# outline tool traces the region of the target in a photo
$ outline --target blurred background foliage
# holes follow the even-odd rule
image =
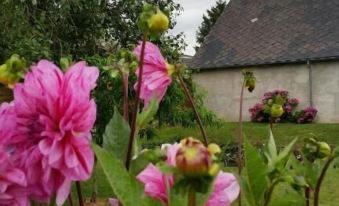
[[[132,49],[142,35],[137,26],[137,19],[145,2],[155,4],[170,14],[171,28],[177,24],[175,20],[182,10],[181,6],[172,0],[148,0],[144,1],[134,0],[1,0],[0,5],[0,23],[3,27],[0,31],[0,62],[4,62],[11,54],[16,53],[24,57],[31,63],[43,58],[59,62],[61,57],[67,57],[76,60],[86,60],[89,64],[98,66],[101,70],[110,63],[109,58],[115,55],[120,48]],[[162,102],[155,121],[146,130],[140,133],[149,137],[153,136],[153,128],[159,126],[178,126],[193,127],[195,123],[194,114],[188,106],[188,103],[178,83],[174,80],[165,98]],[[121,79],[117,78],[113,79],[106,72],[101,72],[97,87],[94,93],[98,107],[98,115],[94,135],[97,142],[101,143],[101,137],[106,125],[112,116],[114,105],[121,111],[122,89]],[[185,44],[182,33],[175,35],[166,33],[156,38],[152,38],[153,42],[159,45],[168,61],[172,63],[179,62],[185,48]],[[203,93],[193,82],[189,73],[186,78],[205,123],[211,125],[220,123],[217,117],[203,105]],[[130,95],[133,96],[133,82],[135,82],[135,76],[131,76]]]

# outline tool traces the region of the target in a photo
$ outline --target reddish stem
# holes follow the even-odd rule
[[[129,120],[129,104],[128,91],[128,87],[129,75],[123,72],[122,71],[123,91],[123,116],[127,123]]]
[[[126,169],[129,170],[132,154],[134,140],[135,138],[136,129],[137,117],[139,109],[140,99],[140,95],[142,80],[143,76],[143,72],[144,60],[145,50],[147,39],[147,35],[148,34],[144,33],[142,45],[141,49],[141,53],[139,63],[139,72],[138,74],[139,78],[137,83],[137,87],[134,105],[134,109],[132,115],[131,130],[128,147],[126,160],[125,165]]]
[[[309,206],[310,204],[310,187],[306,187],[305,190],[305,197],[306,201],[305,206]]]
[[[70,193],[68,197],[68,200],[69,206],[73,206],[74,205],[73,202],[71,192]]]
[[[178,78],[185,94],[188,99],[196,117],[197,122],[201,131],[201,135],[202,134],[204,141],[204,143],[207,147],[208,143],[208,140],[205,128],[204,127],[201,118],[194,102],[193,98],[190,93],[181,75],[182,74],[178,74]]]
[[[245,80],[244,80],[242,85],[240,97],[240,101],[239,116],[239,131],[238,148],[238,173],[240,178],[242,171],[242,165],[243,167],[242,160],[242,155],[243,137],[243,122],[242,118],[243,114],[243,99],[245,84]],[[238,199],[238,205],[240,206],[242,205],[241,196],[241,190]]]
[[[77,193],[78,193],[79,206],[84,206],[83,197],[81,189],[81,186],[79,181],[77,181],[76,184]]]
[[[334,157],[329,157],[324,166],[322,170],[318,180],[316,186],[314,193],[314,206],[318,206],[319,204],[320,189],[325,176],[328,169],[331,163],[334,159]]]

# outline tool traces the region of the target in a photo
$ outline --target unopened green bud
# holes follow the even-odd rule
[[[26,61],[25,59],[20,57],[19,55],[15,54],[13,54],[6,62],[7,69],[8,69],[12,72],[18,72],[23,71],[26,67]]]
[[[246,87],[247,87],[249,92],[251,92],[255,89],[255,85],[256,85],[255,79],[252,78],[247,81],[246,82]]]
[[[317,156],[319,158],[323,158],[327,157],[331,155],[331,149],[329,145],[325,142],[319,142],[317,143],[319,148]]]
[[[138,66],[138,62],[134,61],[130,64],[130,68],[133,72],[134,71],[136,70]]]
[[[282,105],[277,104],[273,104],[271,108],[271,112],[270,113],[271,117],[276,118],[277,118],[281,117],[284,112]]]
[[[66,57],[62,57],[61,59],[60,57],[60,66],[63,71],[65,71],[69,68],[71,64],[71,60],[70,59]]]
[[[169,27],[169,20],[167,16],[161,11],[158,9],[156,13],[150,17],[150,18],[148,21],[148,26],[150,31],[154,33],[160,33],[166,31]]]

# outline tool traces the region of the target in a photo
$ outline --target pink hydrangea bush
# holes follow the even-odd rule
[[[300,124],[306,123],[310,123],[313,122],[316,117],[318,110],[313,107],[306,107],[308,108],[295,112],[294,117],[296,122]]]
[[[94,101],[90,96],[91,90],[95,87],[99,72],[96,67],[88,67],[85,62],[79,62],[71,66],[65,74],[54,64],[46,60],[41,60],[37,64],[32,66],[30,71],[25,77],[25,81],[16,85],[14,89],[13,113],[15,118],[14,122],[15,128],[12,138],[7,138],[3,144],[7,146],[4,148],[16,157],[16,167],[20,168],[26,174],[27,180],[26,184],[29,198],[39,202],[46,203],[50,202],[51,198],[56,194],[56,205],[62,205],[68,197],[71,187],[72,181],[80,181],[87,180],[90,176],[92,172],[94,163],[94,154],[90,146],[91,134],[91,130],[96,118],[96,105]],[[0,182],[0,188],[4,187],[2,182]],[[1,128],[4,127],[1,123]]]
[[[252,107],[249,110],[251,117],[251,121],[256,122],[269,122],[269,111],[266,111],[269,106],[276,97],[279,96],[281,97],[284,103],[283,105],[284,113],[278,120],[278,121],[283,122],[290,121],[293,115],[293,110],[298,106],[299,102],[299,100],[295,98],[290,98],[289,96],[289,92],[285,90],[275,90],[264,93],[264,94],[261,99],[261,102],[256,104]]]

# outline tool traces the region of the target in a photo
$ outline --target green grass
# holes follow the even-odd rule
[[[285,145],[295,138],[299,138],[299,144],[301,144],[303,138],[310,137],[314,137],[327,142],[334,146],[339,145],[339,124],[307,124],[303,125],[291,124],[278,124],[274,126],[274,134],[278,145]],[[171,143],[179,140],[184,137],[191,136],[200,138],[199,129],[193,128],[169,127],[167,128],[163,128],[156,131],[156,136],[150,140],[144,139],[141,141],[143,145],[159,145],[166,142]],[[339,194],[336,189],[339,182],[339,169],[335,169],[331,168],[328,172],[323,185],[321,193],[321,206],[337,206],[339,202]],[[225,123],[224,125],[218,128],[207,128],[207,131],[210,141],[223,145],[236,140],[238,123]],[[247,138],[250,139],[253,143],[260,142],[266,142],[268,137],[268,124],[248,123],[244,123],[244,132]],[[113,195],[113,193],[99,165],[96,169],[97,173],[96,173],[98,185],[98,197],[105,199]],[[92,190],[92,179],[82,184],[84,194],[86,197],[90,197]],[[274,195],[279,195],[280,191],[288,189],[287,187],[280,187],[275,191]],[[76,194],[74,191],[73,194],[74,199],[76,198]],[[236,170],[230,169],[232,171]]]
[[[299,143],[301,143],[304,138],[311,137],[316,137],[317,139],[326,141],[332,145],[339,145],[339,124],[295,124],[283,123],[274,125],[273,130],[277,144],[282,146],[287,144],[295,138],[299,138]],[[175,142],[185,137],[192,136],[197,138],[201,138],[200,131],[196,128],[169,127],[163,128],[156,131],[156,136],[151,139],[153,140],[142,140],[143,144],[157,144],[159,145],[165,142]],[[238,123],[225,123],[222,127],[216,128],[211,127],[206,129],[210,141],[218,144],[223,145],[236,140],[238,133]],[[268,138],[269,132],[268,128],[269,128],[268,124],[262,123],[248,123],[244,123],[244,134],[252,143],[261,142],[266,142]]]

